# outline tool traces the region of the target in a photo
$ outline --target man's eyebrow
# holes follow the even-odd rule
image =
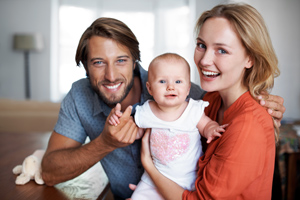
[[[91,58],[90,61],[99,60],[103,60],[103,58]]]
[[[117,57],[118,58],[125,58],[123,57],[127,58],[130,58],[130,56],[126,55],[122,55]]]
[[[124,58],[130,58],[130,56],[126,55],[120,55],[122,56],[118,56],[117,59]],[[100,57],[95,57],[97,58],[93,58],[89,59],[92,61],[97,60],[104,60],[104,59]]]

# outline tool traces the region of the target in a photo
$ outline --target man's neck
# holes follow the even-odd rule
[[[136,76],[134,78],[134,83],[132,88],[126,97],[121,103],[121,111],[123,112],[129,105],[133,105],[139,102],[140,101],[142,89],[140,77]]]

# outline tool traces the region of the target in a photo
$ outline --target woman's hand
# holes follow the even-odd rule
[[[141,156],[141,161],[143,165],[145,170],[149,169],[149,167],[155,167],[152,160],[150,152],[150,133],[151,129],[147,129],[144,134],[144,135],[142,139]]]
[[[262,95],[258,96],[258,99],[260,99],[260,104],[265,107],[270,115],[275,118],[275,122],[280,128],[282,118],[284,113],[286,109],[283,104],[284,103],[284,99],[282,97],[270,94],[268,95],[260,94]]]

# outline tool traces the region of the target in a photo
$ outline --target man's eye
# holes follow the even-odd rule
[[[125,62],[127,60],[123,59],[119,59],[118,62],[121,63]]]
[[[183,82],[181,80],[177,80],[175,83],[178,84]]]
[[[162,83],[166,83],[166,81],[165,80],[161,80],[158,82]]]
[[[101,61],[96,61],[92,64],[96,65],[100,65],[104,63]]]

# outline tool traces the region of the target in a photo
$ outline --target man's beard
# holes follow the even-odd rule
[[[103,101],[105,103],[109,106],[114,106],[118,103],[120,103],[125,99],[132,88],[134,83],[134,80],[133,75],[129,83],[125,89],[123,93],[120,97],[117,98],[115,95],[108,98],[107,98],[102,91],[101,93],[99,89],[96,85],[95,87],[92,83],[92,87],[93,89]]]

